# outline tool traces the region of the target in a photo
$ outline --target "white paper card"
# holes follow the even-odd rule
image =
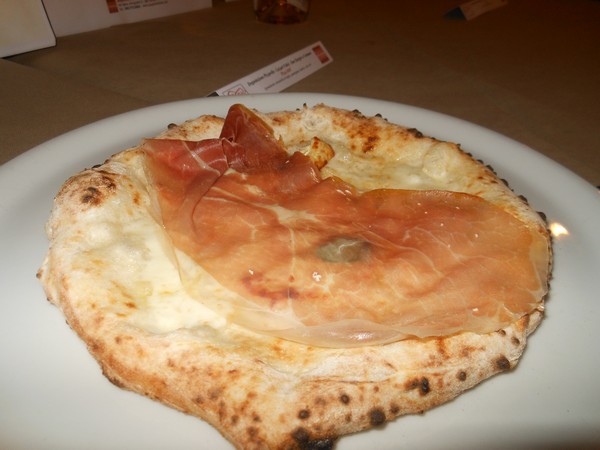
[[[43,0],[54,31],[57,37],[105,28],[116,25],[153,19],[200,9],[212,7],[212,0]]]
[[[223,96],[280,92],[286,88],[315,72],[333,61],[333,59],[322,43],[318,41],[273,63],[258,70],[213,92],[209,96]]]
[[[52,46],[56,45],[56,40],[41,0],[0,0],[0,57],[4,57]]]

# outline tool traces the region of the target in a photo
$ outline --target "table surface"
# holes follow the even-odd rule
[[[256,22],[249,0],[218,1],[210,8],[189,13],[58,38],[56,46],[0,60],[0,164],[49,139],[105,117],[151,105],[203,96],[320,39],[335,59],[333,63],[288,88],[287,92],[330,93],[374,98],[414,105],[465,119],[508,136],[552,158],[594,185],[600,185],[600,2],[595,0],[509,0],[507,5],[469,21],[448,18],[444,15],[460,3],[456,0],[400,1],[378,0],[314,0],[307,23],[292,25],[273,25]]]

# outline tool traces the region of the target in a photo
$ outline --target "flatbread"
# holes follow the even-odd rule
[[[375,427],[402,415],[423,412],[451,399],[493,375],[514,368],[522,354],[529,334],[539,325],[543,315],[543,304],[508,327],[486,335],[464,332],[449,336],[403,340],[389,344],[346,348],[316,347],[257,333],[232,323],[188,295],[182,286],[175,255],[157,216],[151,187],[145,171],[143,150],[138,146],[115,155],[101,165],[84,171],[67,180],[57,195],[46,229],[51,245],[38,275],[50,301],[62,310],[70,326],[86,344],[107,378],[118,386],[144,395],[209,422],[238,449],[331,449],[340,436]],[[444,189],[477,195],[507,210],[550,243],[543,219],[488,169],[452,144],[425,137],[416,130],[391,124],[381,117],[365,117],[359,113],[318,105],[291,111],[259,113],[291,151],[305,151],[316,146],[315,135],[334,149],[337,156],[322,168],[323,176],[337,175],[364,191],[376,188],[413,189]],[[224,120],[214,116],[203,116],[169,128],[158,137],[194,140],[218,137]],[[220,295],[221,286],[209,284],[206,295]]]

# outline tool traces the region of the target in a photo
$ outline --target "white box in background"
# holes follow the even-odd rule
[[[116,25],[141,21],[212,7],[212,0],[42,0],[54,31],[57,37],[105,28]]]

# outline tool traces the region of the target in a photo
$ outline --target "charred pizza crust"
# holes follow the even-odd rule
[[[538,326],[543,314],[543,305],[506,329],[484,335],[465,332],[448,337],[401,341],[386,345],[336,349],[313,347],[255,333],[227,322],[184,293],[163,230],[153,216],[152,193],[144,172],[142,150],[134,148],[115,155],[99,167],[83,171],[67,181],[58,194],[47,226],[50,248],[38,275],[50,301],[62,310],[73,330],[83,339],[108,379],[118,386],[131,390],[203,419],[218,429],[236,448],[255,449],[331,448],[340,436],[378,426],[401,415],[421,412],[450,400],[494,374],[514,368],[525,347],[528,335]],[[489,170],[453,145],[422,136],[419,132],[388,123],[384,119],[318,105],[310,108],[261,115],[292,150],[321,152],[330,146],[337,154],[354,157],[353,166],[331,160],[323,170],[365,189],[384,187],[420,189],[443,188],[479,195],[501,206],[547,237],[543,220]],[[213,116],[204,116],[166,130],[161,136],[194,140],[218,136],[223,120]]]

